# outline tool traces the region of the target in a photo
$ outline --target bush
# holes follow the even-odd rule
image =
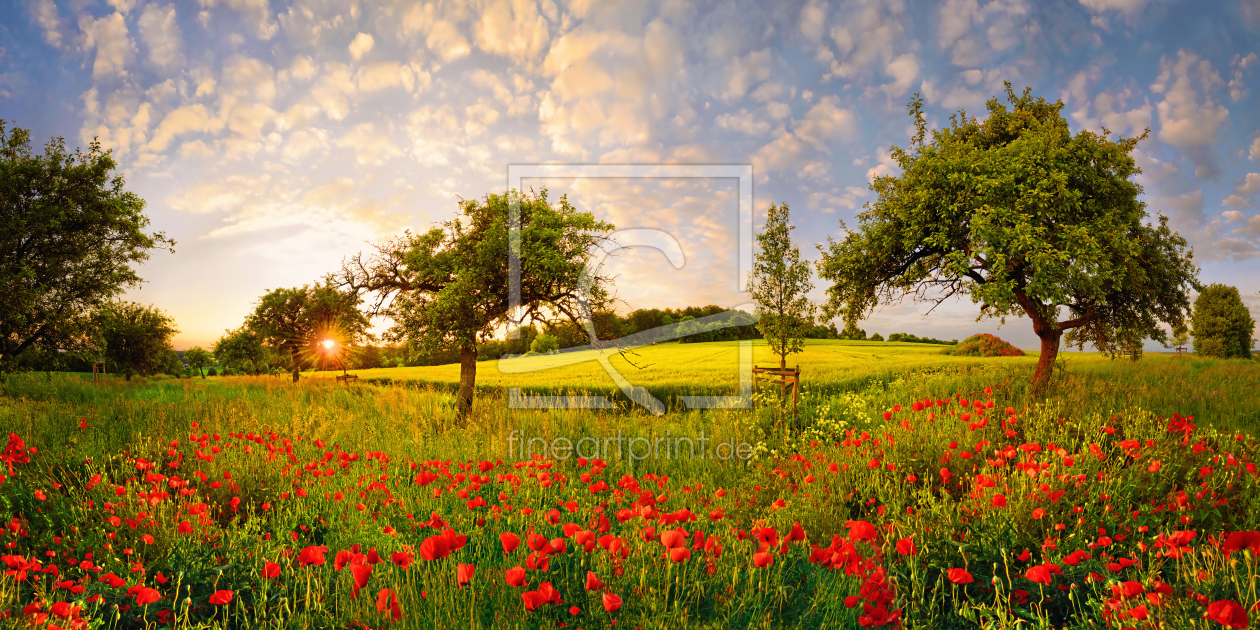
[[[876,333],[872,335],[871,334],[870,340],[875,341],[883,342],[885,340],[884,339],[880,334]]]
[[[534,353],[543,354],[556,351],[560,348],[556,336],[543,334],[536,337],[530,345],[530,352]]]
[[[1242,301],[1237,288],[1219,284],[1212,284],[1205,288],[1196,299],[1191,320],[1194,352],[1201,356],[1228,358],[1250,358],[1255,323],[1248,309]]]
[[[957,339],[950,341],[946,341],[933,338],[921,338],[909,333],[894,333],[889,335],[887,341],[892,342],[924,343],[928,344],[949,345],[954,345],[958,343]]]
[[[216,369],[217,368],[211,367],[207,370],[206,375],[209,376],[216,376],[219,374],[218,373]]]
[[[1024,356],[1023,351],[1009,343],[993,335],[985,333],[971,336],[955,346],[944,349],[942,353],[958,356],[987,357],[1010,356]]]

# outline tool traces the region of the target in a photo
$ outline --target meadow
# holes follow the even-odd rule
[[[471,418],[456,417],[452,389],[459,366],[363,370],[358,383],[336,383],[331,372],[306,373],[297,385],[282,376],[136,380],[97,386],[77,375],[17,374],[0,379],[0,436],[10,436],[0,461],[0,515],[5,525],[0,610],[9,625],[45,628],[781,628],[903,627],[908,628],[1251,628],[1260,545],[1255,433],[1260,417],[1260,364],[1150,354],[1136,362],[1068,352],[1049,392],[1035,396],[1027,387],[1035,357],[988,359],[941,357],[938,345],[811,341],[799,358],[807,388],[795,415],[768,397],[755,410],[687,410],[676,396],[735,391],[737,343],[665,344],[642,349],[622,374],[672,405],[661,418],[626,403],[609,410],[511,409],[503,391],[614,393],[615,385],[593,361],[528,372],[500,371],[496,361],[479,364],[479,396]],[[772,362],[761,344],[755,362]]]

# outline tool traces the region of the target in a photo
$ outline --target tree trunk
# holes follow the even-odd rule
[[[1058,353],[1062,331],[1047,327],[1036,331],[1041,341],[1041,350],[1038,363],[1032,379],[1032,385],[1035,392],[1041,392],[1049,382]]]
[[[298,349],[295,347],[291,349],[292,365],[292,381],[295,383],[299,381],[300,372],[299,355]]]
[[[199,372],[201,376],[201,378],[205,379],[206,375],[204,370],[204,366],[198,366]]]
[[[460,347],[460,358],[461,362],[460,383],[457,398],[457,406],[459,417],[467,417],[472,411],[476,372],[476,361],[477,355],[475,347],[471,344]]]

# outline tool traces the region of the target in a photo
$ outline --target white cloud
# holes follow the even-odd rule
[[[718,116],[715,121],[719,127],[751,135],[759,135],[770,131],[770,125],[767,121],[757,120],[755,115],[742,108],[735,112],[729,112]]]
[[[129,13],[131,9],[135,6],[137,0],[107,0],[107,4],[108,4],[120,13],[125,14]]]
[[[1026,0],[993,0],[982,5],[976,0],[946,0],[937,11],[937,36],[940,49],[948,52],[952,63],[961,67],[978,67],[995,55],[1005,52],[1017,46],[1040,28],[1032,16],[1032,10]]]
[[[1139,134],[1151,125],[1153,109],[1148,99],[1130,87],[1102,91],[1091,99],[1089,95],[1089,86],[1102,78],[1102,66],[1096,62],[1085,70],[1080,71],[1070,79],[1062,99],[1070,106],[1068,110],[1073,120],[1088,129],[1099,133],[1103,127],[1120,136],[1131,137]],[[1142,97],[1142,103],[1128,110],[1128,103],[1138,97]]]
[[[402,151],[396,146],[386,132],[378,129],[373,123],[368,122],[356,125],[335,142],[339,148],[348,148],[355,152],[358,164],[381,164],[390,158],[402,155]]]
[[[519,0],[490,0],[483,8],[480,16],[474,25],[475,43],[483,51],[507,57],[523,64],[529,64],[535,61],[549,42],[550,36],[546,19],[539,12],[537,6],[533,1]]]
[[[1161,74],[1151,86],[1151,91],[1165,96],[1163,100],[1155,105],[1161,122],[1160,139],[1174,146],[1181,148],[1211,144],[1215,141],[1218,130],[1228,117],[1228,110],[1213,99],[1209,92],[1222,84],[1222,80],[1209,61],[1192,52],[1181,50],[1175,62],[1167,58],[1161,58]]]
[[[877,164],[867,170],[866,176],[868,181],[872,181],[877,177],[893,174],[899,168],[888,150],[881,146],[876,148],[876,154]]]
[[[1248,173],[1243,184],[1237,187],[1231,194],[1245,197],[1255,195],[1260,192],[1260,173]]]
[[[808,0],[800,13],[800,31],[809,40],[813,42],[820,42],[825,29],[827,9],[826,2],[818,0]]]
[[[368,93],[392,87],[401,87],[409,92],[415,83],[415,74],[410,66],[391,61],[374,63],[362,66],[356,74],[355,82],[359,92]]]
[[[898,97],[904,95],[919,75],[920,63],[916,55],[912,53],[906,53],[889,62],[885,69],[885,73],[894,79],[892,82],[880,86],[888,95]]]
[[[1260,136],[1257,136],[1253,141],[1250,146],[1249,151],[1249,158],[1252,160],[1260,160]]]
[[[726,81],[718,95],[725,100],[729,102],[743,98],[752,85],[768,78],[771,70],[771,54],[768,48],[758,51],[753,51],[742,57],[735,57],[727,67]]]
[[[366,54],[371,51],[374,45],[374,40],[373,36],[367,33],[360,32],[355,37],[348,47],[348,49],[353,59],[360,60]]]
[[[851,111],[840,107],[838,96],[828,95],[821,98],[806,114],[802,119],[794,121],[793,132],[781,131],[775,139],[758,149],[752,157],[754,172],[764,175],[772,171],[789,168],[801,168],[801,175],[816,179],[827,178],[830,169],[822,163],[810,161],[810,148],[817,152],[829,152],[828,146],[832,141],[851,141],[857,131],[856,115]]]
[[[223,121],[211,115],[202,104],[194,104],[181,107],[167,114],[155,130],[152,138],[146,147],[147,150],[160,153],[167,149],[174,138],[185,133],[198,132],[214,132],[220,130],[224,125]]]
[[[126,66],[132,59],[136,51],[136,47],[130,36],[122,14],[116,12],[96,20],[87,15],[80,17],[79,22],[85,49],[95,49],[95,57],[93,65],[93,78],[97,80],[124,75]]]
[[[28,4],[28,9],[32,17],[40,27],[45,41],[50,45],[56,48],[61,48],[64,37],[62,32],[63,24],[54,0],[34,0]]]
[[[167,72],[181,68],[185,62],[182,40],[182,33],[176,21],[176,11],[173,5],[150,4],[145,6],[138,22],[141,37],[148,50],[148,58],[150,63],[160,69]]]
[[[823,151],[828,141],[839,138],[851,139],[857,130],[856,118],[852,111],[839,107],[839,99],[834,95],[827,95],[810,109],[803,120],[795,127],[795,136]]]
[[[1149,0],[1080,0],[1081,5],[1093,12],[1098,13],[1102,13],[1108,11],[1117,11],[1131,18],[1140,13]]]
[[[842,189],[832,189],[828,192],[822,191],[811,193],[806,200],[806,205],[812,210],[830,214],[835,212],[839,209],[854,210],[860,205],[859,200],[867,195],[868,190],[853,186],[849,186]]]
[[[829,34],[835,50],[823,47],[818,53],[822,61],[829,62],[830,68],[825,78],[832,76],[852,78],[869,71],[873,65],[885,70],[896,55],[896,50],[903,45],[905,30],[903,23],[906,18],[904,0],[850,0],[842,5]]]
[[[275,35],[279,28],[279,24],[275,22],[267,0],[222,0],[222,4],[252,20],[254,27],[255,35],[261,40],[269,40]],[[198,0],[199,4],[206,9],[213,8],[220,4],[220,0]]]

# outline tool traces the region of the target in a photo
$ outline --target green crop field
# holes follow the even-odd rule
[[[0,377],[0,435],[11,434],[0,467],[0,511],[7,536],[0,607],[49,627],[75,620],[105,628],[650,628],[977,628],[1097,628],[1119,620],[1132,627],[1206,628],[1205,607],[1227,599],[1252,607],[1260,546],[1260,495],[1254,435],[1260,422],[1260,363],[1148,354],[1138,362],[1065,352],[1048,393],[1034,396],[1027,385],[1036,357],[980,359],[942,356],[933,345],[812,341],[790,363],[801,365],[806,389],[796,413],[763,399],[758,410],[689,410],[674,401],[662,418],[627,403],[610,410],[509,408],[503,389],[517,385],[531,392],[614,393],[615,386],[594,358],[556,355],[478,364],[480,391],[471,417],[455,415],[453,390],[459,366],[364,370],[358,383],[336,383],[331,372],[307,373],[294,385],[287,376],[137,379],[96,385],[78,375],[30,374]],[[738,343],[670,344],[639,349],[634,366],[611,359],[629,381],[663,398],[736,389]],[[759,342],[753,359],[766,366],[772,360]]]

